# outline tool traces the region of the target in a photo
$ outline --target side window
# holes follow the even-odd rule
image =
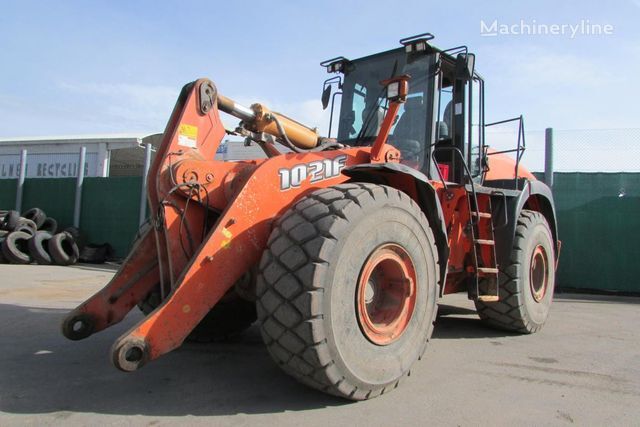
[[[363,124],[363,115],[365,108],[366,103],[365,102],[367,92],[366,87],[360,85],[356,83],[354,89],[352,109],[353,119],[353,124],[349,132],[349,138],[355,138],[360,130]]]
[[[406,97],[406,102],[401,105],[396,120],[391,129],[389,137],[389,142],[401,151],[401,163],[419,170],[423,167],[426,147],[425,137],[427,124],[426,123],[426,104],[424,101],[424,95],[421,91],[416,93],[411,93]]]
[[[483,143],[482,102],[482,81],[475,77],[468,85],[469,91],[469,101],[468,122],[469,130],[468,134],[469,138],[469,156],[468,163],[471,174],[474,178],[480,176],[482,172],[482,147]]]
[[[448,87],[443,87],[440,91],[439,107],[437,127],[436,129],[437,135],[436,141],[452,138],[453,114],[453,107],[452,103],[453,97],[453,86]]]

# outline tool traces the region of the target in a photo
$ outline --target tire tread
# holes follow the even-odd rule
[[[399,380],[383,388],[359,389],[350,383],[340,374],[335,361],[331,358],[328,344],[322,324],[324,288],[314,280],[318,275],[318,269],[328,268],[330,248],[336,246],[344,228],[349,226],[349,219],[355,211],[366,211],[379,200],[393,198],[404,201],[423,222],[425,230],[433,243],[433,234],[422,211],[406,194],[391,187],[365,183],[348,183],[312,192],[297,203],[276,222],[259,267],[257,290],[257,304],[258,320],[264,341],[271,356],[284,371],[302,383],[330,394],[354,400],[363,400],[378,396],[398,386]],[[293,263],[287,258],[290,250],[297,248],[298,262]],[[420,359],[426,349],[428,338],[420,350]],[[436,309],[429,324],[432,331],[436,313]],[[313,232],[307,227],[300,227],[302,223],[311,225]],[[299,224],[295,227],[289,227],[293,223]],[[437,258],[434,263],[438,269]],[[281,249],[286,244],[288,249]]]
[[[499,267],[501,277],[500,284],[500,301],[487,303],[479,301],[475,302],[479,317],[489,326],[499,329],[526,334],[538,332],[543,326],[534,324],[527,320],[525,309],[525,302],[523,296],[519,290],[520,270],[522,266],[521,261],[528,232],[535,225],[541,223],[547,224],[546,220],[541,213],[529,210],[522,210],[517,223],[513,247],[508,265]]]

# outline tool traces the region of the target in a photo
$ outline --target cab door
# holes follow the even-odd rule
[[[484,83],[481,77],[466,67],[464,60],[460,54],[454,62],[451,58],[443,58],[439,82],[439,115],[437,125],[437,135],[435,147],[435,158],[444,180],[461,184],[467,183],[469,179],[481,183],[484,167]]]

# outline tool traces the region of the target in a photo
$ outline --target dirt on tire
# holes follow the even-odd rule
[[[500,299],[496,302],[475,302],[479,317],[486,325],[499,329],[527,334],[534,333],[540,330],[546,321],[554,294],[555,276],[555,269],[552,264],[548,269],[546,291],[539,302],[534,298],[530,282],[530,268],[532,260],[533,250],[541,245],[548,255],[549,263],[555,263],[555,253],[552,234],[547,221],[541,213],[529,210],[523,210],[519,217],[509,263],[504,266],[500,266],[499,283]]]
[[[316,191],[303,198],[277,220],[260,263],[257,285],[257,312],[262,335],[271,356],[284,371],[306,385],[334,395],[353,400],[369,399],[395,388],[411,367],[423,354],[430,339],[437,310],[438,254],[433,233],[421,209],[405,193],[383,185],[357,183],[340,185]],[[387,345],[377,345],[368,340],[358,320],[354,303],[355,288],[363,265],[371,252],[388,242],[403,246],[414,260],[418,285],[416,307],[407,326],[397,340]]]

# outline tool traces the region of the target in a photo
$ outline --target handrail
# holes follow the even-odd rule
[[[423,33],[404,38],[400,39],[399,42],[400,44],[405,45],[412,42],[417,41],[423,41],[421,40],[428,41],[432,40],[436,37],[431,33],[427,32]]]
[[[335,99],[337,95],[341,95],[342,97],[343,92],[341,91],[337,91],[339,92],[335,92],[332,96],[331,103],[330,115],[330,119],[328,133],[328,138],[332,137],[331,136],[333,118],[334,110]]]
[[[331,97],[331,102],[330,119],[328,133],[327,138],[331,138],[332,124],[334,109],[335,99],[338,94],[342,95],[342,89],[343,85],[342,76],[339,75],[326,79],[323,84],[323,94],[327,87],[337,83],[338,91],[333,93]]]
[[[339,56],[321,62],[320,65],[320,66],[325,67],[335,62],[342,61],[348,61],[348,59],[343,56]]]
[[[524,120],[522,114],[518,117],[514,118],[491,123],[485,124],[485,128],[488,127],[518,121],[518,130],[517,145],[516,149],[504,150],[496,152],[487,153],[487,156],[506,153],[516,152],[515,177],[514,183],[515,187],[514,189],[518,190],[519,184],[519,167],[521,159],[526,149],[526,145],[524,127]]]
[[[502,196],[503,202],[503,218],[504,216],[503,223],[496,227],[494,223],[494,230],[505,227],[509,224],[508,214],[508,210],[506,194],[502,191],[497,190],[490,192],[492,196],[496,195],[498,196]]]
[[[485,127],[488,127],[501,124],[517,121],[521,120],[522,116],[521,116],[510,119],[508,119],[491,123],[487,124],[485,124]]]

